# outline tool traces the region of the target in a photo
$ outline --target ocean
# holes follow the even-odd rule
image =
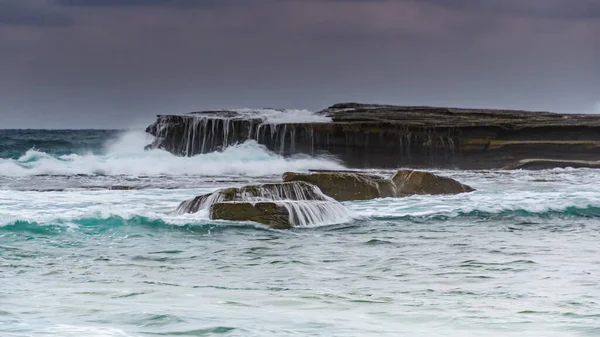
[[[600,196],[598,171],[587,169],[557,169],[542,171],[433,171],[477,188],[473,193],[448,196],[419,196],[343,203],[350,209],[346,221],[276,231],[257,224],[210,221],[205,214],[176,215],[175,209],[184,200],[224,187],[277,181],[286,170],[303,172],[313,169],[344,169],[344,165],[332,158],[302,156],[282,157],[251,141],[220,151],[184,158],[160,150],[143,151],[152,140],[141,131],[81,130],[2,130],[0,138],[0,336],[105,336],[545,336],[600,336]],[[392,175],[392,170],[368,170],[373,173]]]

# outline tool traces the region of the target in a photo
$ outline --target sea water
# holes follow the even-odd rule
[[[339,224],[314,225],[281,231],[255,224],[210,221],[205,213],[178,215],[175,211],[181,201],[225,187],[277,181],[283,172],[345,168],[332,158],[282,157],[253,142],[190,158],[177,157],[162,151],[142,151],[151,140],[141,132],[103,131],[0,131],[0,336],[513,336],[600,336],[600,196],[598,171],[583,169],[560,169],[541,171],[436,171],[476,188],[477,192],[451,196],[419,196],[345,203],[350,217]],[[388,176],[393,171],[370,171]]]

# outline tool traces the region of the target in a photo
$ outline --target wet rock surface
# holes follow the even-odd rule
[[[377,175],[343,171],[320,172],[307,174],[288,172],[283,175],[283,182],[239,187],[226,188],[182,202],[177,209],[177,214],[196,213],[202,210],[207,210],[210,218],[214,220],[243,221],[256,222],[277,229],[285,229],[295,227],[303,227],[319,224],[332,224],[342,222],[351,218],[350,211],[339,201],[364,200],[389,197],[399,197],[416,194],[451,194],[469,192],[474,190],[452,179],[425,172],[407,170],[398,172],[390,180]]]
[[[316,114],[328,118],[328,122],[309,122],[305,123],[267,122],[258,115],[240,114],[234,111],[212,111],[181,115],[159,116],[156,122],[147,128],[147,132],[157,137],[156,141],[149,145],[148,149],[160,148],[178,155],[187,156],[219,150],[236,143],[253,140],[282,155],[302,153],[313,155],[333,155],[352,168],[393,168],[397,167],[479,169],[502,168],[512,163],[529,158],[544,158],[552,160],[569,160],[594,161],[600,158],[600,116],[505,110],[477,109],[464,109],[437,107],[414,107],[348,103],[343,103],[321,111]]]
[[[538,170],[556,168],[592,168],[596,169],[600,168],[600,161],[567,160],[543,159],[525,159],[505,166],[504,169],[510,169],[508,170],[519,169]]]
[[[320,172],[308,174],[288,172],[282,176],[283,182],[288,182],[301,181],[310,183],[319,187],[322,192],[338,201],[364,200],[368,200],[385,197],[392,197],[396,195],[392,181],[379,176],[358,173],[336,172]]]
[[[330,200],[313,185],[302,181],[291,182],[275,183],[255,185],[249,185],[238,188],[234,187],[221,189],[209,194],[201,195],[193,199],[182,202],[177,210],[177,214],[191,213],[195,213],[203,209],[207,209],[214,204],[220,202],[265,201],[285,200],[306,201],[325,201]]]
[[[401,170],[391,179],[396,189],[396,196],[425,195],[461,194],[474,191],[474,189],[453,179],[428,172],[409,170]]]
[[[474,189],[453,179],[428,172],[409,170],[400,170],[390,180],[379,176],[358,173],[340,172],[319,172],[306,174],[288,172],[283,175],[283,181],[287,182],[300,181],[308,182],[318,187],[327,195],[339,201],[368,200],[378,198],[399,197],[428,194],[432,195],[465,193],[474,191]]]
[[[322,193],[317,186],[301,181],[265,184],[259,185],[250,185],[238,188],[226,188],[182,202],[175,212],[179,214],[196,213],[202,210],[207,210],[211,219],[218,220],[241,221],[250,221],[264,224],[276,229],[284,229],[294,227],[304,227],[319,224],[333,224],[347,219],[350,211],[342,204]]]
[[[211,206],[210,215],[211,219],[216,220],[239,221],[249,221],[263,224],[275,229],[288,229],[292,227],[290,220],[290,213],[286,207],[277,204],[273,202],[260,202],[256,203],[238,202],[227,202],[223,203],[217,203]]]

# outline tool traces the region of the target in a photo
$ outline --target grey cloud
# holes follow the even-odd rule
[[[550,17],[537,9],[531,17],[533,0],[524,0],[528,5],[512,0],[476,1],[454,0],[188,0],[12,0],[16,3],[28,2],[30,10],[47,13],[52,9],[70,15],[78,24],[62,29],[0,29],[0,119],[3,127],[122,127],[134,121],[150,122],[155,114],[230,107],[281,107],[319,109],[340,101],[360,101],[400,104],[472,106],[575,112],[588,111],[599,100],[600,76],[600,46],[597,34],[600,24],[592,20],[545,20]],[[565,0],[540,0],[534,4],[565,5]]]
[[[557,19],[593,19],[600,18],[600,1],[596,0],[495,0],[422,0],[422,2],[430,4],[460,11],[469,11],[482,12],[494,14],[505,14],[529,17],[535,17]]]
[[[43,4],[38,2],[33,2],[21,0],[17,1],[7,0],[0,0],[0,25],[13,26],[35,26],[39,27],[58,26],[63,26],[68,25],[73,21],[69,17],[61,13],[54,11]]]
[[[231,5],[235,3],[244,3],[244,1],[228,0],[55,0],[54,3],[60,5],[78,7],[147,7],[158,6],[179,8],[202,7],[222,7]]]
[[[593,19],[600,18],[600,0],[595,0],[419,0],[418,2],[460,11],[481,12],[489,14],[498,14],[559,19]],[[248,6],[269,3],[297,2],[302,3],[366,3],[417,2],[413,0],[54,0],[54,4],[77,7],[145,7],[160,6],[178,8],[200,7],[209,8],[235,6]]]

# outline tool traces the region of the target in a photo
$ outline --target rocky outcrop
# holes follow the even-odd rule
[[[474,189],[455,180],[447,177],[441,176],[428,172],[408,170],[401,170],[391,179],[395,187],[396,192],[396,196],[423,195],[427,194],[430,195],[456,194],[472,192]]]
[[[182,202],[177,209],[177,214],[194,213],[207,209],[210,218],[215,220],[248,221],[256,222],[280,229],[294,227],[303,227],[318,224],[330,224],[342,222],[349,218],[350,212],[345,206],[321,192],[319,188],[306,182],[297,181],[289,182],[246,186],[238,188],[226,188]]]
[[[172,115],[158,116],[157,121],[147,128],[146,132],[156,137],[154,142],[146,146],[146,150],[157,149],[163,149],[177,155],[189,156],[221,150],[231,145],[243,142],[252,138],[252,132],[257,129],[262,121],[261,119],[248,118],[231,111],[208,111],[183,115]]]
[[[379,176],[349,172],[318,172],[306,174],[288,172],[283,175],[283,181],[287,182],[302,181],[318,186],[323,193],[339,201],[368,200],[377,198],[398,197],[420,194],[430,194],[434,195],[447,194],[457,194],[475,191],[474,189],[453,179],[428,172],[409,170],[400,170],[390,180]]]
[[[540,170],[542,169],[561,168],[592,168],[596,169],[600,168],[600,161],[567,160],[545,159],[525,159],[508,165],[503,168],[506,169],[512,170],[517,169]]]
[[[157,138],[147,149],[160,148],[179,155],[193,155],[222,149],[230,145],[252,139],[278,153],[285,155],[304,153],[315,155],[323,153],[337,156],[349,167],[361,168],[368,167],[392,168],[396,167],[481,169],[500,168],[524,159],[541,157],[552,160],[596,161],[600,156],[600,115],[568,115],[543,112],[479,109],[464,109],[433,107],[412,107],[347,103],[335,105],[318,113],[325,121],[301,123],[268,122],[258,114],[243,114],[233,111],[213,111],[182,115],[159,116],[156,122],[146,130]]]
[[[290,213],[288,209],[282,205],[279,205],[273,202],[260,202],[256,203],[238,202],[228,202],[224,203],[217,203],[211,206],[210,218],[216,220],[239,221],[249,221],[263,224],[275,229],[288,229],[292,227],[290,219]]]
[[[363,200],[388,197],[399,197],[416,194],[454,194],[474,191],[473,189],[452,179],[425,172],[405,170],[397,172],[391,179],[358,172],[319,172],[307,174],[286,172],[283,177],[284,182],[222,189],[182,202],[177,210],[177,214],[194,213],[207,209],[210,220],[249,221],[263,224],[277,229],[339,223],[351,218],[350,211],[338,201]]]
[[[210,218],[214,220],[245,221],[250,221],[264,224],[276,229],[285,229],[297,227],[304,227],[316,225],[323,225],[340,223],[348,220],[351,218],[349,210],[340,203],[333,200],[327,201],[304,201],[282,200],[284,201],[262,202],[223,202],[213,204],[210,209]]]
[[[222,202],[263,201],[274,201],[285,200],[306,201],[310,200],[315,201],[329,201],[330,199],[325,195],[315,186],[303,181],[244,186],[239,188],[232,187],[218,190],[212,193],[199,196],[193,199],[182,202],[177,209],[177,214],[191,213],[195,213],[203,209],[209,209],[213,204]]]
[[[287,172],[282,177],[284,182],[304,181],[317,186],[322,192],[338,201],[365,200],[387,197],[392,197],[396,195],[395,189],[391,180],[380,177],[381,176],[357,173],[335,172],[320,172],[307,174]]]

